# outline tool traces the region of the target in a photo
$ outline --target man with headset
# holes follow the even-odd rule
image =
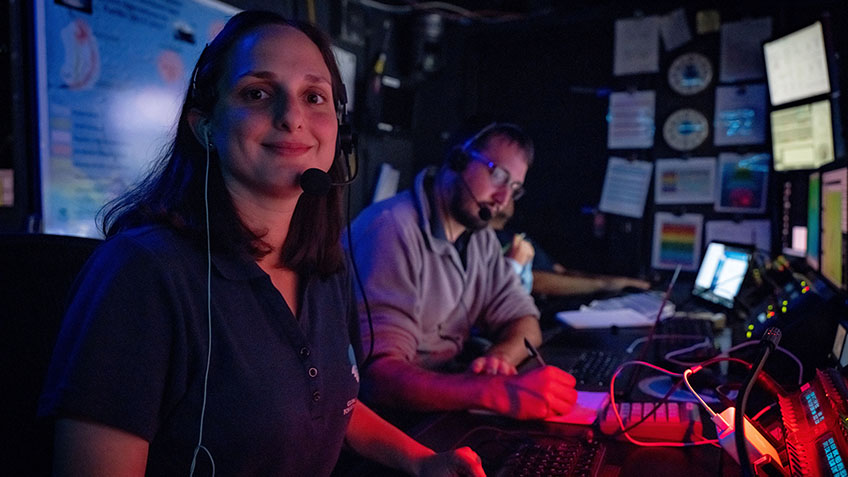
[[[352,224],[352,244],[348,244],[359,268],[365,294],[359,296],[361,330],[365,350],[372,349],[363,370],[362,397],[378,405],[426,411],[441,410],[481,409],[522,419],[534,419],[569,412],[577,399],[573,377],[554,366],[542,366],[518,375],[515,367],[529,355],[524,340],[537,347],[541,341],[538,310],[503,257],[501,246],[488,223],[494,213],[523,192],[523,181],[533,158],[533,141],[516,125],[493,122],[449,153],[442,167],[426,169],[417,175],[413,188],[365,209]],[[479,332],[493,343],[462,372],[452,372],[451,368],[474,332]]]

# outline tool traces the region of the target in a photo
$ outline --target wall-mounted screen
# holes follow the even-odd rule
[[[809,182],[807,206],[807,233],[805,258],[809,266],[815,270],[819,270],[820,242],[820,208],[821,178],[819,172],[815,172],[809,175]]]
[[[820,271],[821,275],[837,288],[848,289],[848,284],[846,280],[846,256],[848,253],[846,239],[848,235],[848,170],[845,167],[821,173],[821,258]]]
[[[805,99],[830,92],[831,88],[823,30],[821,22],[817,22],[812,25],[763,44],[763,50],[771,104],[777,106],[794,101]]]
[[[201,51],[237,9],[215,0],[189,0],[166,2],[35,0],[35,21],[39,151],[43,230],[49,233],[84,236],[98,236],[95,220],[96,213],[104,204],[131,185],[158,155],[171,134],[192,68]]]
[[[774,170],[779,171],[806,169],[814,169],[831,162],[835,159],[831,108],[830,101],[826,99],[821,101],[794,106],[770,112]]]

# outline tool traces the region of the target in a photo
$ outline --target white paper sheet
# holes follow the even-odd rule
[[[654,324],[655,319],[631,309],[623,308],[624,309],[606,310],[574,310],[558,312],[555,318],[562,323],[577,329],[599,329],[608,328],[612,326],[623,327],[648,327]]]
[[[720,36],[720,81],[725,82],[733,82],[764,78],[765,70],[762,49],[762,43],[772,36],[772,21],[770,17],[756,19],[744,20],[736,22],[729,22],[722,25]]]
[[[771,225],[769,220],[765,219],[761,220],[745,220],[737,222],[728,220],[716,220],[705,222],[705,243],[712,241],[734,242],[737,243],[754,245],[757,249],[770,252],[771,242]]]
[[[630,161],[617,157],[611,157],[608,163],[599,208],[603,212],[616,214],[636,218],[642,217],[645,206],[647,192],[649,188],[652,168],[652,163],[644,161]]]
[[[373,204],[390,197],[394,196],[397,192],[400,174],[400,171],[396,169],[387,163],[382,163],[374,193],[372,200]]]
[[[685,9],[681,7],[661,17],[660,28],[662,38],[666,51],[673,50],[684,44],[689,42],[692,38],[692,36],[686,16]]]
[[[660,22],[658,16],[647,16],[649,17],[620,19],[615,22],[614,75],[617,76],[640,73],[655,73],[659,71],[659,26]]]
[[[558,416],[552,416],[545,419],[545,421],[549,422],[569,424],[588,425],[593,424],[599,415],[600,411],[604,409],[609,401],[609,393],[605,392],[595,392],[579,391],[577,401],[575,406],[569,414]]]
[[[655,129],[655,91],[637,91],[633,92],[616,92],[611,94],[609,102],[608,148],[612,149],[649,148],[653,146]]]

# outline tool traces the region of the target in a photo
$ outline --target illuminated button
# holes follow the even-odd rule
[[[310,354],[310,350],[306,347],[302,347],[299,352],[299,354],[302,359],[306,359]]]
[[[309,367],[308,373],[310,377],[314,378],[318,375],[318,371],[315,367],[311,367],[310,369]]]
[[[318,402],[321,398],[320,392],[316,391],[312,393],[312,398],[314,402]]]

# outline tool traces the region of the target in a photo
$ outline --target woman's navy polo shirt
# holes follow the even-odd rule
[[[148,475],[187,475],[198,439],[210,329],[207,316],[207,253],[164,227],[146,227],[122,233],[104,243],[90,259],[79,278],[54,353],[38,412],[43,415],[79,417],[125,430],[149,440]],[[304,280],[299,316],[296,320],[268,276],[252,260],[213,254],[211,289],[211,349],[202,444],[211,452],[217,475],[328,475],[337,459],[360,385],[355,357],[359,356],[359,332],[348,274],[342,272],[324,280],[314,277]],[[200,476],[209,462],[201,450],[197,472]]]

